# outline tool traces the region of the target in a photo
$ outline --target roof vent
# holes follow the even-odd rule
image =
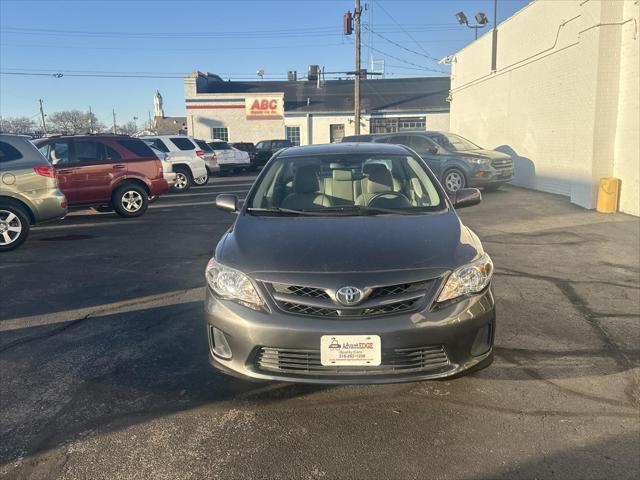
[[[288,81],[297,81],[297,71],[295,70],[289,70],[287,76]]]
[[[307,75],[307,79],[310,81],[317,81],[320,72],[320,68],[319,65],[308,65]]]

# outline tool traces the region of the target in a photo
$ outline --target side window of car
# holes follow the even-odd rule
[[[266,142],[262,142],[262,145],[261,150],[270,150],[271,148],[271,142],[269,141],[264,141]]]
[[[416,136],[410,137],[410,142],[409,146],[418,152],[427,152],[437,147],[431,142],[427,139],[421,136]]]
[[[157,138],[153,140],[153,146],[157,148],[159,150],[165,153],[168,153],[169,151],[168,147],[167,147],[161,139],[157,139]]]
[[[107,145],[104,145],[105,153],[105,159],[108,161],[118,160],[121,159],[121,155],[117,152],[111,147]]]
[[[101,162],[104,158],[104,149],[103,144],[95,141],[76,140],[74,143],[75,149],[75,156],[74,161],[80,163],[92,163]]]
[[[69,145],[67,141],[54,141],[48,145],[48,159],[52,165],[61,165],[69,163]]]
[[[0,163],[10,161],[16,160],[22,158],[22,154],[14,147],[8,143],[4,142],[0,142]]]

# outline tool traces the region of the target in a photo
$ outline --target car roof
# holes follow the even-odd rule
[[[407,149],[401,145],[372,143],[364,142],[346,142],[344,143],[337,143],[313,145],[294,147],[289,147],[283,150],[279,156],[287,157],[292,156],[320,155],[329,154],[354,154],[358,153],[371,154],[408,154]]]

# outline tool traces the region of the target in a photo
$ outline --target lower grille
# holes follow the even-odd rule
[[[262,347],[258,350],[255,360],[256,368],[263,371],[297,375],[322,376],[337,376],[407,374],[413,373],[445,371],[451,367],[448,357],[442,345],[387,350],[382,352],[382,364],[378,366],[324,366],[320,363],[320,350],[285,349]]]

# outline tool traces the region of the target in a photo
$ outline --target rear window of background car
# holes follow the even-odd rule
[[[210,142],[208,145],[214,150],[229,150],[232,148],[231,147],[228,143],[224,142]]]
[[[22,158],[22,154],[13,146],[5,142],[0,142],[0,162],[4,162],[16,160]]]
[[[121,140],[118,140],[117,143],[122,146],[136,155],[140,157],[149,157],[154,159],[155,155],[151,149],[142,141],[138,139],[125,139]]]
[[[211,151],[212,151],[205,141],[199,140],[195,140],[196,144],[204,151],[210,152]]]
[[[196,149],[196,146],[192,143],[190,139],[186,138],[175,137],[170,139],[175,146],[179,149],[184,151],[187,150],[192,150]]]

